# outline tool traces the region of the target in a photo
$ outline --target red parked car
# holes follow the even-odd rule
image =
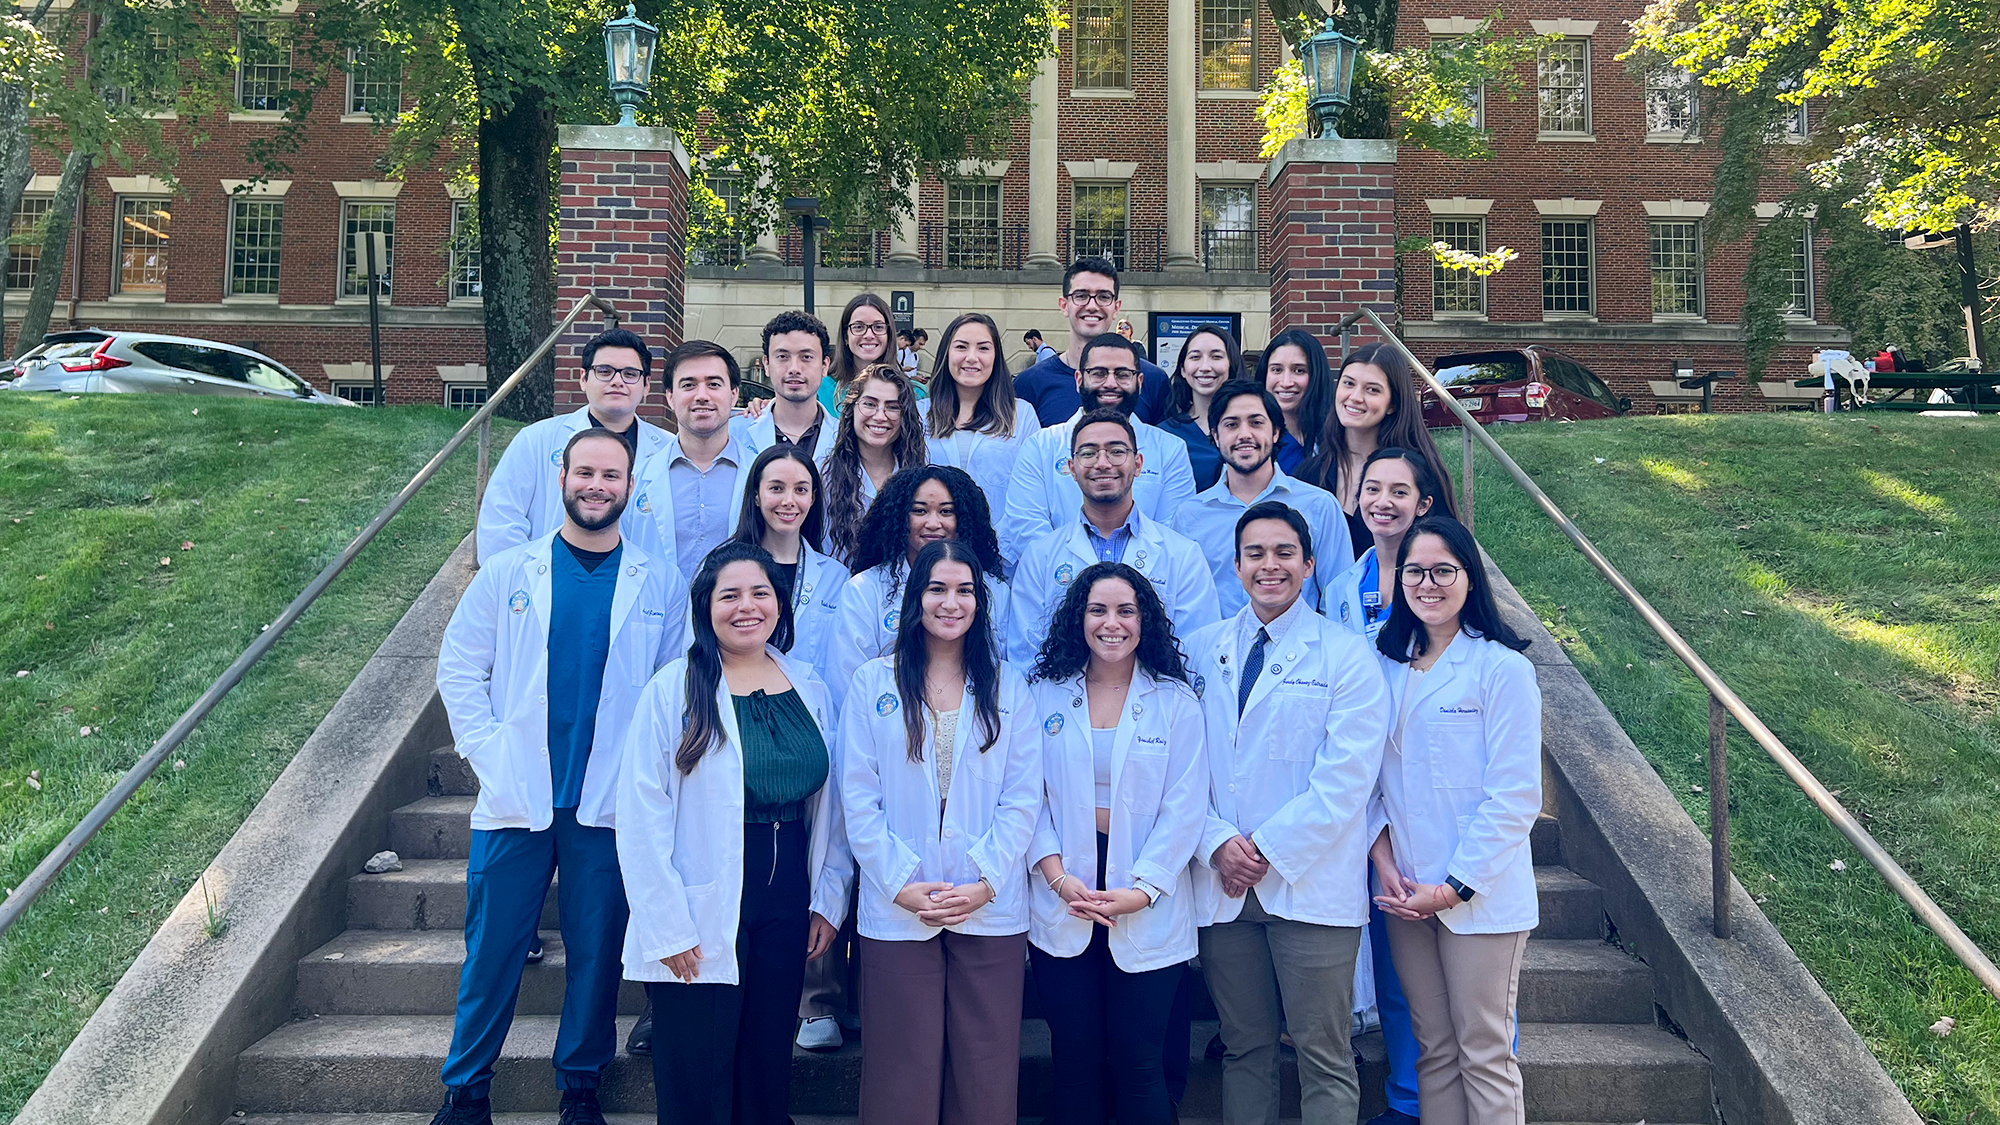
[[[1619,416],[1631,408],[1631,399],[1615,396],[1601,378],[1575,360],[1538,344],[1523,347],[1446,355],[1437,359],[1433,367],[1439,380],[1481,424],[1551,420],[1584,420]],[[1426,388],[1424,396],[1424,421],[1431,428],[1458,426],[1457,417]]]

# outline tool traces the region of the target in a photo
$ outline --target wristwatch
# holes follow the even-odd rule
[[[1459,896],[1461,902],[1468,902],[1475,896],[1476,892],[1464,884],[1454,876],[1448,876],[1444,883]]]
[[[1148,907],[1155,905],[1162,892],[1140,879],[1134,879],[1134,887],[1142,892],[1148,899]]]

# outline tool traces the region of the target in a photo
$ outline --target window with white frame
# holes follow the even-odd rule
[[[41,234],[53,202],[50,196],[23,195],[12,217],[6,257],[6,289],[26,290],[33,287],[41,252]]]
[[[116,203],[116,221],[117,291],[125,295],[164,296],[171,229],[171,203],[167,199],[119,197]]]
[[[690,264],[725,265],[741,265],[745,256],[744,240],[734,227],[740,215],[741,178],[736,173],[714,173],[704,177],[704,185],[721,203],[720,222],[716,228],[703,231],[690,245]]]
[[[1484,82],[1475,82],[1468,85],[1463,91],[1460,100],[1468,112],[1470,125],[1476,129],[1485,129],[1483,113],[1484,105]],[[1446,50],[1454,52],[1463,44],[1464,40],[1451,40],[1438,45]],[[1441,125],[1446,123],[1441,117],[1432,123]]]
[[[1108,259],[1122,271],[1127,268],[1129,186],[1126,182],[1103,183],[1078,182],[1073,184],[1072,217],[1072,260],[1085,257],[1102,257]]]
[[[1691,219],[1649,221],[1649,250],[1653,313],[1657,316],[1701,316],[1703,312],[1703,266],[1699,223]]]
[[[1655,67],[1646,72],[1644,89],[1648,132],[1654,134],[1684,136],[1693,132],[1697,122],[1697,101],[1692,77],[1688,72],[1670,67]]]
[[[345,297],[364,297],[368,295],[365,260],[357,260],[355,238],[358,233],[383,233],[387,246],[389,260],[377,263],[379,274],[377,291],[384,300],[391,298],[395,234],[396,203],[388,201],[348,201],[343,203],[341,255],[342,264],[340,296]]]
[[[1481,315],[1485,313],[1485,278],[1470,270],[1453,269],[1433,260],[1433,309],[1436,314]],[[1485,254],[1485,219],[1478,216],[1432,218],[1432,241],[1444,243],[1454,250],[1477,254]]]
[[[1072,53],[1073,87],[1079,89],[1130,89],[1130,0],[1074,0],[1072,26],[1073,49]]]
[[[229,278],[228,293],[233,296],[276,296],[278,292],[283,219],[283,201],[279,199],[234,197],[231,201]]]
[[[1001,213],[1001,185],[997,179],[953,180],[947,184],[946,207],[945,268],[978,269],[999,269],[1002,236]]]
[[[1235,183],[1222,182],[1201,184],[1201,216],[1205,270],[1256,270],[1259,266],[1259,230],[1257,226],[1255,182]]]
[[[1254,0],[1200,0],[1199,12],[1200,28],[1199,59],[1201,89],[1250,91],[1256,88],[1256,51],[1255,20],[1259,5]]]
[[[482,269],[476,199],[462,199],[453,201],[450,249],[450,300],[478,299],[481,295]]]
[[[351,49],[348,54],[348,89],[346,113],[352,115],[372,115],[393,119],[401,112],[402,54],[391,44],[379,39],[370,39]]]
[[[1784,119],[1781,131],[1783,137],[1790,140],[1802,140],[1809,135],[1808,107],[1806,103],[1800,102]]]
[[[449,409],[476,410],[488,401],[489,389],[486,385],[473,383],[446,383],[445,388],[445,404]]]
[[[1590,103],[1590,40],[1586,38],[1568,38],[1544,46],[1538,51],[1537,68],[1538,129],[1541,134],[1585,135],[1591,132]]]
[[[140,54],[139,85],[106,86],[102,92],[105,104],[115,106],[132,106],[136,103],[142,106],[170,106],[173,96],[171,84],[162,80],[173,77],[173,58],[170,38],[165,31],[151,30],[147,34],[149,43]],[[122,59],[115,57],[110,60],[112,69],[118,69]]]
[[[282,18],[245,18],[239,24],[237,82],[237,107],[245,111],[280,111],[287,108],[286,94],[290,86],[292,63],[291,32],[290,21]]]
[[[365,382],[334,382],[331,386],[331,394],[363,406],[374,406],[380,404],[372,379]]]
[[[1593,221],[1588,219],[1543,220],[1541,225],[1543,310],[1545,314],[1572,315],[1590,315],[1594,309],[1594,270]]]
[[[1815,296],[1812,268],[1812,247],[1813,235],[1811,223],[1806,223],[1793,245],[1789,273],[1790,297],[1784,310],[1786,315],[1808,320],[1815,317]]]

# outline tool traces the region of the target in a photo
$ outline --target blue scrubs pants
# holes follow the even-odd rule
[[[512,1022],[529,941],[533,938],[552,877],[559,871],[558,902],[566,962],[564,1002],[552,1060],[562,1089],[595,1089],[616,1048],[615,1020],[628,908],[618,864],[613,830],[579,825],[574,808],[561,808],[547,830],[506,829],[473,831],[467,879],[466,950],[457,1003],[453,1041],[441,1073],[444,1084],[473,1098],[488,1097],[494,1069]]]
[[[1416,1075],[1419,1047],[1414,1035],[1410,1011],[1395,970],[1389,947],[1385,914],[1371,902],[1369,921],[1370,947],[1375,977],[1376,1004],[1380,1019],[1388,1065],[1385,1087],[1387,1103],[1390,1108],[1414,1117],[1420,1117]]]

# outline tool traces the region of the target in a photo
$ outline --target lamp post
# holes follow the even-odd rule
[[[604,32],[609,87],[613,100],[620,108],[619,126],[636,127],[635,109],[645,97],[649,86],[658,36],[658,28],[639,19],[634,5],[628,1],[625,16],[607,21]]]
[[[1335,29],[1332,19],[1328,18],[1320,29],[1306,39],[1300,46],[1301,61],[1308,90],[1308,131],[1311,136],[1339,136],[1335,127],[1340,115],[1350,103],[1352,78],[1360,41]]]
[[[783,207],[787,214],[796,220],[801,230],[803,308],[808,314],[815,311],[816,232],[828,224],[818,216],[818,200],[814,197],[789,197],[784,202]]]

